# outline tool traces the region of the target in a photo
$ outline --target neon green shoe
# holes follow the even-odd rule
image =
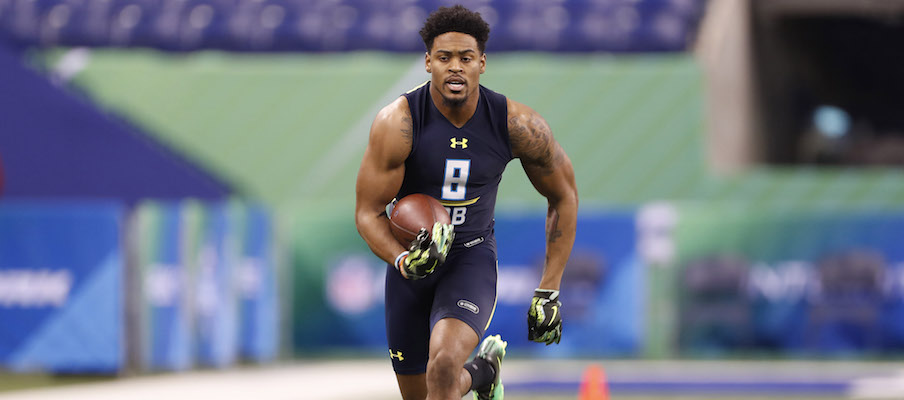
[[[504,400],[504,388],[501,379],[501,367],[502,361],[505,355],[505,350],[507,346],[507,342],[501,340],[500,335],[495,335],[485,338],[480,347],[477,356],[486,360],[493,368],[495,372],[493,383],[474,391],[474,398],[477,400]]]

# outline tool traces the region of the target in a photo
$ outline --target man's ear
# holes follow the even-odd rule
[[[427,52],[425,54],[425,69],[427,73],[432,73],[430,63],[430,54],[431,53]]]
[[[482,74],[485,72],[486,68],[486,66],[487,58],[485,53],[483,53],[482,55],[481,53],[480,61],[481,65],[480,66],[480,74]]]

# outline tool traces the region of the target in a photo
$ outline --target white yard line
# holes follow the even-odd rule
[[[892,376],[863,378],[855,380],[852,386],[850,396],[854,399],[895,399],[897,400],[904,399],[904,370],[900,370],[897,375]]]

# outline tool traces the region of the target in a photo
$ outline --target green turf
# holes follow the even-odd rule
[[[58,376],[45,374],[13,374],[0,372],[0,392],[4,392],[35,388],[43,388],[57,386],[85,383],[110,381],[116,378],[101,376],[82,376],[62,375]]]

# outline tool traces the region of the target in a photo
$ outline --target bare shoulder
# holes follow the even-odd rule
[[[392,165],[397,165],[405,160],[410,152],[413,141],[413,123],[407,99],[401,96],[378,112],[371,127],[368,150],[381,159]]]
[[[400,133],[405,142],[411,143],[413,132],[411,115],[408,102],[404,96],[401,96],[380,110],[374,120],[372,130],[372,134],[386,134],[393,136]]]
[[[538,167],[545,171],[551,171],[564,157],[564,152],[556,141],[546,120],[531,108],[514,100],[508,99],[508,128],[513,154],[521,159],[522,163]]]

